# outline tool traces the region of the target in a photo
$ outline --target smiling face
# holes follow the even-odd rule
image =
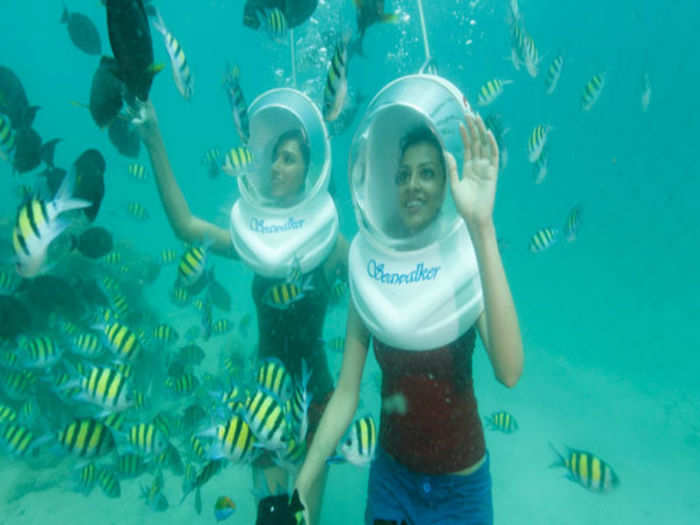
[[[405,148],[401,157],[395,181],[398,189],[399,209],[399,216],[405,228],[412,234],[421,230],[429,224],[439,212],[443,202],[446,181],[444,163],[441,158],[442,152],[432,143],[424,141],[411,144]]]
[[[268,190],[268,196],[276,200],[278,205],[284,206],[293,202],[304,186],[307,166],[307,162],[304,156],[298,139],[288,138],[280,141],[274,149]]]

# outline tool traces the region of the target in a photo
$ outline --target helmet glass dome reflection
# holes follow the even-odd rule
[[[255,168],[248,176],[238,178],[241,196],[253,205],[274,213],[274,209],[289,210],[315,197],[318,193],[327,189],[330,173],[330,147],[326,128],[319,110],[307,96],[295,90],[284,88],[266,92],[253,101],[249,109],[250,129],[250,139],[248,146],[253,155]]]
[[[459,128],[470,108],[457,88],[439,76],[413,75],[391,82],[373,99],[353,139],[350,156],[350,184],[359,226],[364,233],[387,248],[399,250],[419,249],[444,238],[462,224],[451,196],[444,155],[447,151],[454,156],[458,166],[462,165],[463,149]]]

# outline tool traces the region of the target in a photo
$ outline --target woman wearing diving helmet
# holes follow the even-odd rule
[[[478,331],[497,379],[508,388],[514,386],[522,373],[523,351],[517,316],[497,245],[493,216],[498,170],[498,149],[494,138],[454,85],[436,76],[414,75],[391,82],[372,101],[350,147],[350,184],[360,232],[352,241],[349,257],[350,304],[342,371],[295,484],[302,504],[356,413],[363,368],[371,340],[382,374],[382,411],[377,449],[371,460],[365,521],[368,525],[386,523],[492,524],[493,516],[488,454],[473,387],[472,356]]]
[[[329,290],[337,278],[345,278],[347,270],[347,243],[339,232],[337,211],[327,191],[331,162],[328,136],[320,111],[302,92],[283,88],[270,90],[256,98],[249,107],[250,131],[249,147],[255,160],[253,171],[236,179],[241,196],[232,208],[229,229],[222,228],[192,214],[172,172],[153,106],[147,102],[144,121],[139,125],[141,137],[148,151],[161,200],[174,233],[183,241],[194,244],[206,242],[210,251],[228,258],[240,259],[255,272],[251,293],[258,314],[258,363],[280,368],[288,373],[295,392],[304,384],[304,399],[311,404],[303,407],[308,439],[315,431],[324,404],[333,388],[322,338],[324,321],[329,301]],[[257,525],[275,523],[274,510],[288,500],[289,461],[279,462],[282,451],[262,446],[251,449],[247,457],[252,460],[254,492],[259,495]],[[326,480],[322,474],[307,498],[312,523],[317,523],[317,505]],[[305,439],[296,445],[305,449]],[[266,395],[279,394],[265,389]]]

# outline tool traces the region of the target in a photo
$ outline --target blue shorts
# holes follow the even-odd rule
[[[395,521],[399,525],[403,520],[409,525],[493,525],[493,512],[488,452],[484,462],[477,470],[467,476],[455,475],[427,475],[411,471],[396,461],[378,446],[376,456],[370,468],[367,508],[365,515],[365,525],[373,525],[375,520]]]

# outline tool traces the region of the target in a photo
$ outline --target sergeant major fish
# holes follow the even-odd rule
[[[550,446],[557,456],[557,459],[552,463],[551,467],[564,467],[568,470],[567,478],[594,492],[608,492],[619,485],[619,478],[615,472],[609,464],[592,453],[587,451],[567,448],[565,454],[560,453],[550,442]]]
[[[240,139],[245,145],[248,141],[250,136],[249,121],[247,110],[248,108],[240,84],[240,70],[237,65],[232,68],[228,64],[224,80],[224,84],[231,108],[233,118]]]
[[[337,119],[343,108],[348,90],[347,81],[348,38],[345,38],[337,43],[328,71],[326,81],[323,98],[323,115],[326,121],[331,122]]]
[[[31,278],[36,276],[46,269],[45,263],[49,246],[72,222],[58,216],[64,212],[88,207],[92,203],[79,199],[74,199],[72,195],[75,178],[74,172],[65,177],[53,201],[48,202],[36,196],[32,196],[19,207],[15,225],[12,235],[13,246],[17,259],[16,268],[18,273],[25,278]]]
[[[194,86],[193,76],[186,57],[179,42],[167,29],[159,11],[155,9],[156,20],[154,22],[154,27],[163,35],[166,49],[170,58],[174,79],[178,90],[185,100],[189,100],[193,94]]]

